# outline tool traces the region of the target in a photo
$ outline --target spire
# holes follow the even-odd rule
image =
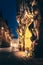
[[[26,8],[27,4],[27,0],[21,0],[20,7],[20,11],[24,11]]]
[[[27,3],[28,5],[27,1],[29,0],[18,0],[20,1],[16,0],[17,8],[17,15],[19,12],[19,14],[25,10],[26,8],[27,10]]]

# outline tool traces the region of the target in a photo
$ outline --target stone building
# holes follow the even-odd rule
[[[2,45],[2,47],[6,46],[4,47],[9,46],[10,46],[10,41],[11,37],[9,29],[7,23],[6,19],[5,21],[2,15],[2,13],[0,13],[0,48]]]

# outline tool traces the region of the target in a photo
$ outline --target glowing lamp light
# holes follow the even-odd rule
[[[14,45],[15,49],[17,46],[15,42]]]
[[[0,28],[3,30],[4,28],[5,27]]]
[[[12,48],[12,41],[10,45]]]

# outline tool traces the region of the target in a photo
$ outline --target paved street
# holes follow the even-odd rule
[[[24,54],[24,52],[13,52],[15,51],[11,52],[6,51],[2,50],[4,51],[0,51],[0,65],[43,65],[43,58],[30,58],[30,59],[25,57],[23,58],[22,58],[21,53]],[[17,54],[16,56],[14,55]],[[20,55],[21,57],[19,57]],[[17,58],[17,56],[18,56],[18,57]]]

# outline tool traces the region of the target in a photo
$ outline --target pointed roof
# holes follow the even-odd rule
[[[5,26],[3,27],[7,26],[6,27],[8,26],[7,20],[4,20],[2,9],[0,11],[0,27]]]

